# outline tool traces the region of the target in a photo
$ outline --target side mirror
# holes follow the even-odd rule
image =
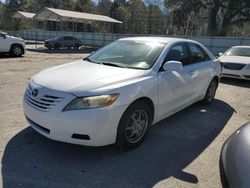
[[[166,62],[163,66],[163,70],[166,71],[172,71],[181,72],[182,68],[182,63],[178,61],[170,61]]]
[[[221,56],[224,54],[222,53],[217,54],[220,56]]]

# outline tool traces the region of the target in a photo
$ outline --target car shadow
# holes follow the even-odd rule
[[[160,181],[173,176],[183,181],[195,184],[199,182],[196,174],[185,173],[183,169],[199,156],[218,135],[227,123],[235,111],[229,104],[219,100],[215,100],[210,106],[205,107],[197,103],[170,117],[162,121],[151,127],[146,139],[144,143],[138,148],[128,151],[120,150],[112,146],[100,147],[87,147],[62,143],[50,140],[40,135],[30,128],[26,128],[13,137],[8,143],[5,149],[2,161],[2,170],[3,188],[23,186],[21,187],[125,187],[151,187]]]
[[[78,49],[72,49],[74,48],[68,49],[69,48],[55,49],[57,50],[52,49],[48,49],[44,47],[32,48],[27,48],[26,50],[28,51],[41,53],[58,54],[78,54],[87,53],[91,53],[97,50],[97,48],[96,47],[86,46],[87,47],[82,47]]]
[[[5,59],[13,59],[18,58],[22,58],[25,56],[15,57],[13,56],[8,53],[1,53],[0,55],[0,59],[4,58]]]
[[[240,87],[249,88],[250,88],[250,80],[243,80],[231,78],[222,77],[220,81],[225,84],[236,86]]]

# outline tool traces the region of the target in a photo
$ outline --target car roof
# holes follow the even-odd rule
[[[127,40],[142,41],[150,41],[159,42],[166,43],[178,41],[187,42],[195,42],[195,41],[182,38],[166,37],[130,37],[126,38],[122,38],[118,40]]]
[[[234,46],[231,48],[250,48],[250,46]]]

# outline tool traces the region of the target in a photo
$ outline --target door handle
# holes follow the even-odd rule
[[[192,77],[192,78],[196,78],[198,76],[198,72],[193,70],[192,70],[189,72]]]

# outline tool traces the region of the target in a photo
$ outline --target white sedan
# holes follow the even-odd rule
[[[220,54],[219,60],[222,62],[223,66],[222,76],[225,77],[229,77],[241,79],[250,80],[250,46],[235,46],[227,50],[224,54]]]
[[[23,103],[25,116],[31,127],[41,134],[53,140],[77,144],[93,146],[102,146],[116,143],[121,148],[132,148],[137,146],[144,140],[148,127],[198,101],[203,101],[204,104],[209,104],[213,101],[219,81],[221,70],[219,61],[202,45],[194,41],[182,39],[157,37],[139,37],[135,38],[124,38],[112,43],[90,55],[84,59],[45,70],[34,76],[25,91]]]

